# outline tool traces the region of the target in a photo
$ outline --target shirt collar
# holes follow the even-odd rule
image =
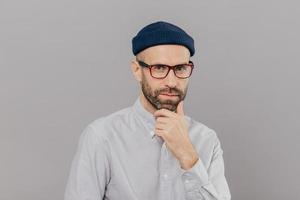
[[[145,109],[141,102],[140,95],[136,100],[133,106],[133,108],[138,115],[142,118],[150,133],[152,139],[155,135],[154,131],[155,125],[155,118],[152,113]]]

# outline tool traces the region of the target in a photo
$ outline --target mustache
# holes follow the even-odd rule
[[[183,93],[183,92],[176,88],[163,88],[165,89],[157,90],[155,93],[156,97],[157,96],[162,93],[168,93],[176,95],[180,95],[180,97]]]

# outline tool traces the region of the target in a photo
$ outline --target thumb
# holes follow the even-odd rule
[[[176,112],[178,114],[184,116],[183,105],[183,101],[180,101],[180,102],[177,107]]]

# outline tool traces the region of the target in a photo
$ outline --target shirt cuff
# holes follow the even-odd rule
[[[185,170],[181,168],[181,176],[182,180],[188,191],[198,188],[200,187],[198,186],[203,186],[209,184],[208,174],[206,169],[203,163],[199,158],[192,168]]]

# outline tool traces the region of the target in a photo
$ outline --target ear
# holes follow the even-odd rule
[[[141,68],[138,64],[134,58],[131,62],[131,69],[134,76],[137,81],[141,82],[142,79]]]

